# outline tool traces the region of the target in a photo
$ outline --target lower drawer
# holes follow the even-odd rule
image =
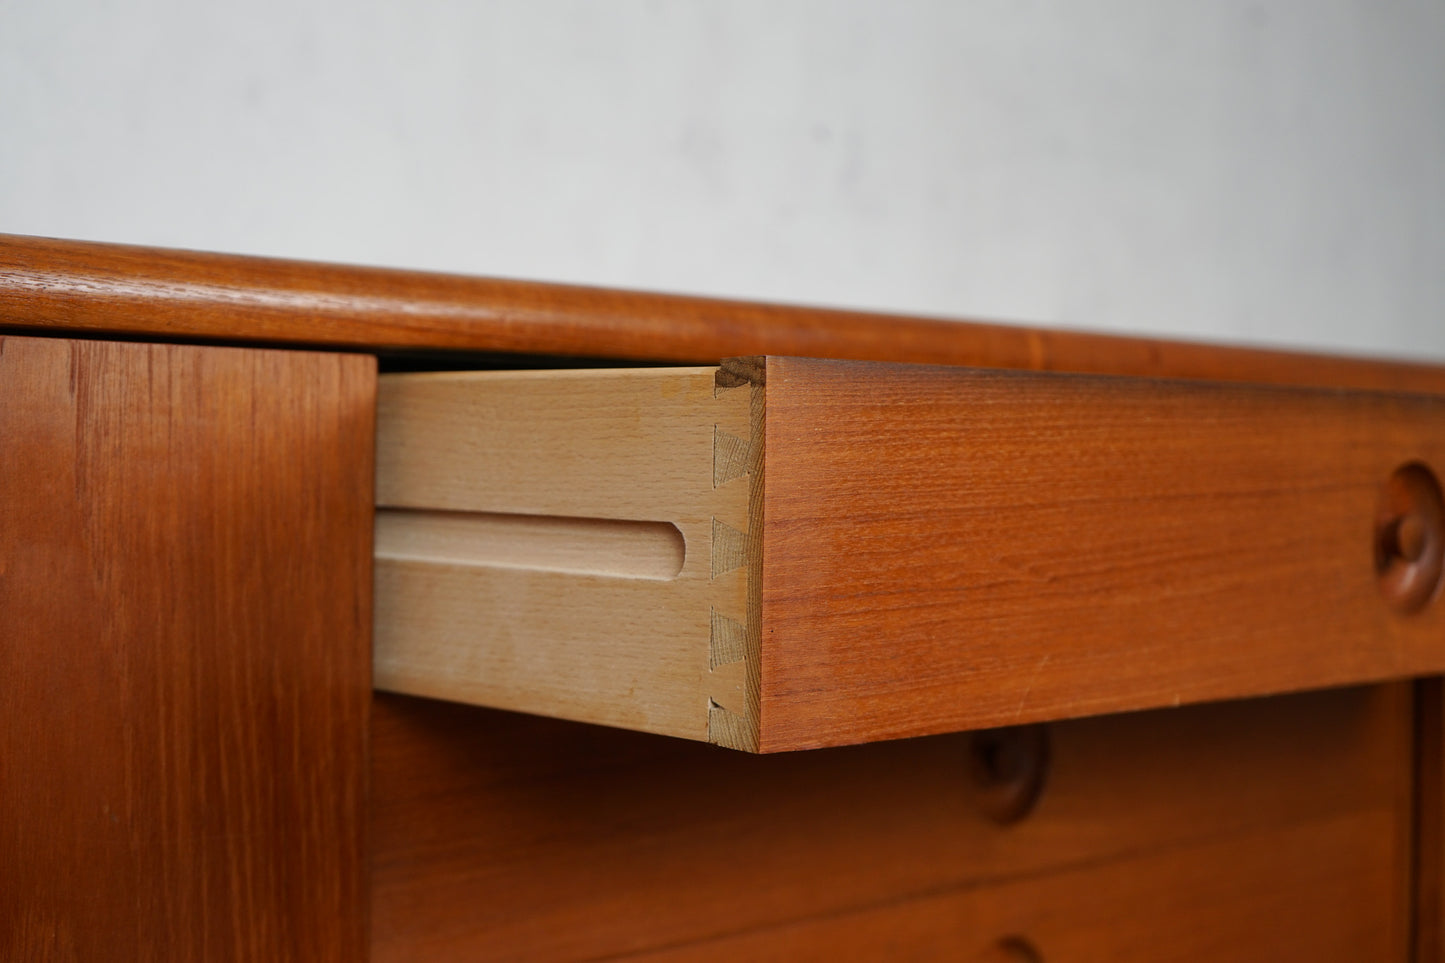
[[[1048,961],[1107,961],[1111,963],[1159,963],[1191,961],[1398,961],[1406,959],[1402,932],[1386,901],[1395,893],[1396,860],[1370,840],[1389,835],[1388,816],[1373,813],[1166,849],[1044,876],[957,889],[839,915],[808,919],[630,957],[638,961],[743,960],[753,961],[840,960],[929,960],[986,963],[1044,963]]]
[[[993,958],[1189,960],[1303,958],[1342,961],[1404,959],[1408,919],[1412,706],[1409,686],[1391,684],[1051,724],[1042,742],[1022,741],[1016,758],[994,732],[760,757],[680,741],[399,696],[376,696],[373,738],[374,956],[376,960],[666,958]],[[1033,803],[1008,796],[1009,775],[1042,773]],[[1027,764],[1041,746],[1046,754],[1036,771]]]

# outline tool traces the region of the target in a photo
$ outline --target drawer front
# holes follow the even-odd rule
[[[1445,401],[1423,396],[773,358],[726,363],[723,368],[403,375],[384,377],[379,399],[376,682],[382,689],[603,723],[767,751],[844,744],[1379,680],[1445,670],[1445,616],[1435,603],[1444,539],[1435,466],[1445,465]]]
[[[672,958],[994,959],[1012,937],[1047,960],[1404,959],[1409,908],[1411,702],[1409,686],[1393,684],[1049,724],[1039,770],[997,759],[998,735],[956,735],[762,757],[632,733],[386,694],[376,696],[373,733],[374,958],[378,960]],[[999,776],[1036,770],[1041,776],[1025,804],[1000,810]]]
[[[1366,842],[1388,830],[1380,821],[1357,818],[1187,846],[1047,876],[928,895],[835,917],[800,920],[714,940],[629,957],[642,962],[741,959],[756,961],[833,960],[927,960],[984,963],[1046,963],[1050,961],[1108,961],[1118,963],[1305,960],[1350,963],[1406,959],[1398,917],[1385,900],[1398,895],[1395,860]],[[1318,855],[1331,853],[1328,865]]]

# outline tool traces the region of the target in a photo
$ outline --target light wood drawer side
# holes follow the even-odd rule
[[[749,613],[749,591],[758,592],[756,556],[749,560],[750,485],[759,454],[750,384],[719,387],[715,368],[499,372],[383,377],[379,395],[375,682],[382,689],[592,722],[757,749],[757,679],[747,677],[749,638],[757,638],[757,612]]]

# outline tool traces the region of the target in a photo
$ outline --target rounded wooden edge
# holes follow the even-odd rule
[[[709,364],[734,356],[775,355],[1445,394],[1445,365],[1162,340],[1153,338],[633,291],[6,235],[0,235],[0,320],[11,330],[308,346],[394,353],[491,353]]]

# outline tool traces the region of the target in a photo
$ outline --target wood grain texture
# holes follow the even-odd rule
[[[959,735],[773,756],[728,753],[693,743],[379,693],[373,728],[374,960],[583,960],[684,947],[688,956],[792,957],[959,958],[1013,933],[1037,938],[1046,960],[1110,958],[1083,951],[1123,948],[1145,959],[1246,959],[1296,940],[1328,959],[1399,959],[1408,922],[1411,706],[1409,685],[1389,685],[1051,724],[1052,761],[1044,791],[1031,815],[1002,828],[983,812],[969,764],[971,736]]]
[[[5,628],[0,660],[0,956],[7,960],[356,960],[366,957],[368,936],[366,810],[369,692],[371,466],[375,369],[372,359],[289,352],[13,338],[0,339],[0,606]]]
[[[0,329],[111,333],[154,338],[321,345],[380,352],[420,350],[503,352],[710,364],[731,356],[766,354],[1445,393],[1445,367],[1028,328],[510,281],[0,235]]]
[[[1412,960],[1416,963],[1434,963],[1445,958],[1445,684],[1439,676],[1420,680],[1415,683],[1416,721],[1414,772],[1415,818],[1413,837],[1414,859],[1414,919]]]
[[[376,685],[382,689],[756,748],[756,611],[749,621],[749,583],[756,583],[757,558],[748,554],[750,475],[757,467],[751,386],[719,387],[713,368],[389,375],[382,378],[378,404],[378,502],[381,507],[376,568]],[[456,548],[465,529],[471,547],[464,558]]]
[[[650,963],[727,959],[758,961],[828,960],[833,961],[919,960],[1030,963],[1035,960],[1198,963],[1296,960],[1350,962],[1402,960],[1408,941],[1392,899],[1399,899],[1395,862],[1378,841],[1391,830],[1384,815],[1361,815],[1248,836],[1155,851],[1107,864],[1077,868],[1045,877],[957,889],[874,907],[856,913],[803,920],[760,931],[620,958]],[[1329,867],[1321,865],[1319,853],[1330,853]]]
[[[874,740],[1408,676],[1445,669],[1445,604],[1405,616],[1384,602],[1376,582],[1373,533],[1380,488],[1396,467],[1414,461],[1445,468],[1445,402],[1427,397],[769,358],[766,377],[761,749],[769,751]]]

